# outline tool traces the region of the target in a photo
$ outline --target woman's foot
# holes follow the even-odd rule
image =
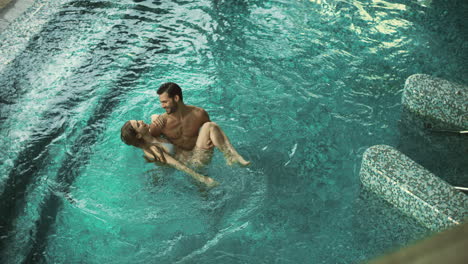
[[[231,166],[235,164],[238,164],[244,167],[250,165],[251,162],[250,161],[246,161],[243,157],[238,154],[232,154],[228,156],[227,155],[226,160],[228,165]]]
[[[219,185],[220,185],[220,183],[213,179],[209,177],[206,177],[204,182],[205,186],[209,189],[208,190],[213,188]]]

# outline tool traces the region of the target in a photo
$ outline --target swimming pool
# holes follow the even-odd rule
[[[413,73],[427,73],[463,84],[466,76],[466,45],[462,46],[465,27],[461,20],[466,5],[460,1],[453,6],[417,1],[265,1],[84,1],[63,0],[36,3],[0,35],[2,46],[0,60],[2,157],[0,187],[1,193],[1,254],[3,262],[74,263],[356,263],[428,235],[428,230],[360,187],[358,174],[362,154],[366,148],[375,144],[398,145],[401,93],[405,79]],[[254,163],[249,168],[227,167],[219,152],[203,172],[221,182],[221,186],[207,193],[200,193],[182,173],[144,163],[140,152],[121,143],[119,129],[125,120],[145,118],[161,112],[154,89],[167,80],[181,84],[186,103],[204,107],[213,121],[221,125],[241,154]]]

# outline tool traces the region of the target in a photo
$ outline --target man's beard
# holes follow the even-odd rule
[[[175,113],[176,112],[178,108],[177,105],[174,105],[174,106],[167,109],[166,110],[167,114]]]

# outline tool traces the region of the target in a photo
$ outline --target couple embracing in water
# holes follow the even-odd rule
[[[200,174],[186,165],[200,167],[210,162],[215,147],[221,151],[230,165],[236,163],[245,166],[251,164],[236,151],[223,131],[216,123],[210,121],[208,114],[204,109],[197,107],[184,104],[181,88],[175,83],[169,82],[161,85],[157,91],[161,105],[166,111],[164,114],[151,116],[151,125],[139,120],[131,120],[126,122],[121,129],[121,138],[124,143],[143,149],[144,157],[148,162],[153,162],[159,164],[166,164],[187,173],[198,182],[203,184],[210,189],[220,184],[212,178]]]

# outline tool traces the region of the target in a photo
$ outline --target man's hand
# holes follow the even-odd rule
[[[166,161],[163,150],[160,147],[152,146],[149,149],[145,150],[144,151],[144,158],[149,162],[157,162],[161,163],[166,164]]]

